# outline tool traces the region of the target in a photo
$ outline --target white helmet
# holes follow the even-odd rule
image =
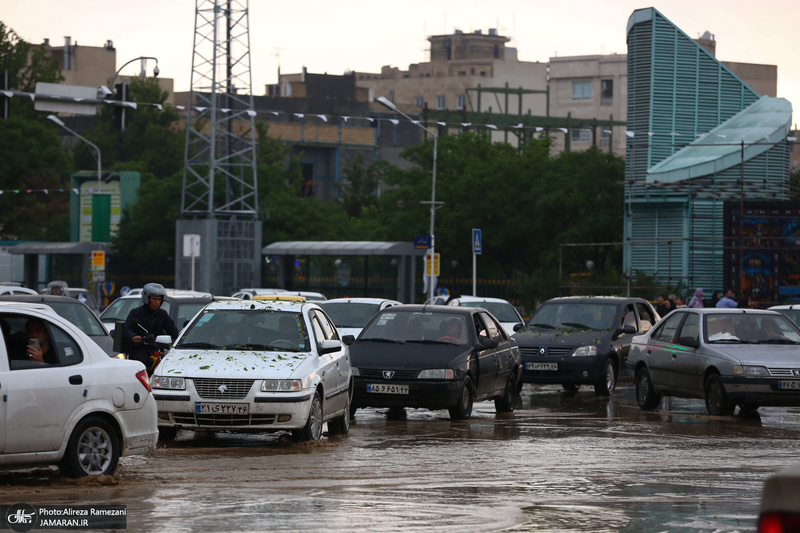
[[[145,305],[149,305],[149,298],[152,296],[158,296],[162,297],[162,302],[163,304],[163,299],[166,295],[166,292],[164,288],[161,284],[153,283],[149,283],[144,286],[141,294],[142,300]]]

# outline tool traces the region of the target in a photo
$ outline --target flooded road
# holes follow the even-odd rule
[[[0,473],[0,499],[3,503],[90,504],[127,505],[129,531],[518,531],[734,532],[754,530],[763,479],[776,470],[800,461],[800,408],[762,408],[758,417],[708,418],[702,401],[665,399],[658,411],[643,413],[636,404],[632,387],[621,387],[612,399],[597,399],[590,388],[572,397],[561,394],[560,388],[525,386],[515,414],[497,416],[492,402],[476,403],[472,420],[451,423],[445,411],[408,410],[404,418],[389,419],[384,409],[359,410],[349,436],[301,446],[281,435],[221,434],[208,436],[183,430],[174,441],[147,455],[123,458],[115,478],[73,481],[60,477],[55,468]]]

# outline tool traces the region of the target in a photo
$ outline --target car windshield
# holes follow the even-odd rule
[[[75,325],[85,333],[90,336],[106,336],[109,334],[96,317],[90,310],[80,303],[52,302],[43,302],[50,307],[59,315]]]
[[[97,305],[96,301],[91,293],[85,290],[73,289],[68,289],[68,295],[73,298],[78,300],[86,305],[91,308],[96,309]]]
[[[366,324],[380,308],[380,304],[345,302],[322,302],[317,304],[324,309],[337,328],[363,328]]]
[[[705,315],[704,335],[706,343],[715,344],[800,344],[800,329],[790,320],[781,314],[771,315],[761,314],[729,313],[721,314],[715,313]]]
[[[791,320],[796,324],[800,324],[800,309],[776,309],[774,310],[784,315]]]
[[[458,313],[435,313],[428,311],[399,311],[389,308],[380,313],[364,330],[359,337],[359,341],[365,340],[386,341],[401,343],[437,343],[463,345],[469,343],[471,338],[470,331],[475,328],[466,322],[469,315]]]
[[[555,302],[543,304],[529,320],[526,326],[530,327],[573,329],[612,330],[615,326],[615,320],[617,305],[613,304],[608,304],[573,302],[566,302],[560,303]]]
[[[233,350],[283,351],[306,352],[310,351],[309,337],[302,313],[298,312],[230,309],[206,309],[191,323],[177,345],[177,349],[201,348],[206,349]]]
[[[175,315],[174,323],[178,329],[182,329],[185,323],[193,318],[207,303],[203,303],[194,302],[190,303],[176,303],[176,307],[177,311]],[[167,310],[169,313],[169,308]]]
[[[112,323],[118,320],[126,320],[130,312],[130,311],[143,305],[141,298],[119,298],[108,306],[100,316],[100,320],[103,322]],[[161,309],[164,309],[168,314],[170,310],[170,303],[165,300],[162,304]]]
[[[474,307],[486,309],[501,322],[521,322],[521,320],[513,306],[506,302],[493,302],[487,301],[483,302],[479,301],[467,302],[461,301],[459,304],[460,307]]]

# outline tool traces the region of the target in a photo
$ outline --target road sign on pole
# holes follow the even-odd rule
[[[477,278],[477,255],[482,253],[482,233],[481,229],[472,229],[472,238],[473,260],[473,285],[472,296],[475,297],[477,296],[476,292]]]
[[[195,258],[200,256],[200,250],[201,236],[198,234],[184,234],[183,245],[183,253],[184,257],[191,257],[191,290],[195,291]]]
[[[414,237],[414,245],[415,249],[427,249],[431,247],[431,235],[418,235]]]
[[[433,268],[433,276],[440,276],[440,253],[434,253]],[[425,276],[431,276],[430,253],[425,255]]]

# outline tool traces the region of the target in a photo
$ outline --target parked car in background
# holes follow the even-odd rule
[[[424,301],[423,305],[445,305],[450,297],[451,296],[445,295],[441,295],[437,296],[432,297],[434,298],[429,298]]]
[[[0,296],[11,295],[34,295],[38,294],[35,290],[20,286],[14,285],[10,285],[0,284]]]
[[[156,403],[151,394],[144,366],[140,362],[111,359],[74,324],[58,315],[49,307],[41,303],[17,302],[1,299],[0,304],[0,322],[3,342],[0,346],[0,392],[4,399],[4,416],[0,418],[0,428],[5,438],[0,460],[1,467],[14,468],[60,463],[62,469],[74,476],[113,474],[120,456],[153,450],[157,441]],[[49,364],[31,360],[27,354],[28,339],[25,327],[32,319],[43,324],[50,341],[55,362]]]
[[[449,300],[446,305],[464,307],[476,307],[486,309],[499,321],[509,336],[513,335],[515,331],[514,327],[518,325],[522,326],[523,320],[519,313],[508,301],[497,298],[476,297],[468,296],[463,296]]]
[[[87,306],[95,315],[99,315],[101,310],[99,305],[93,294],[88,290],[84,288],[71,288],[65,281],[55,280],[48,283],[46,287],[40,290],[39,294],[45,295],[68,296],[76,299]]]
[[[796,465],[784,469],[768,477],[765,482],[761,498],[757,528],[757,533],[788,533],[800,530],[800,491],[800,465]]]
[[[95,314],[91,312],[85,304],[68,296],[38,295],[0,295],[0,302],[9,301],[46,305],[62,317],[77,327],[90,338],[109,356],[117,356],[113,348],[113,340],[106,329]]]
[[[766,310],[699,308],[695,309],[676,309],[647,334],[633,338],[627,365],[628,373],[635,380],[637,401],[642,409],[652,409],[658,406],[662,395],[705,399],[707,413],[716,416],[732,415],[737,405],[744,411],[758,409],[761,405],[782,406],[800,406],[800,328],[782,314]]]
[[[514,340],[509,338],[497,320],[487,310],[446,306],[400,305],[379,311],[368,323],[351,349],[355,382],[353,408],[368,407],[448,409],[451,419],[458,420],[470,418],[474,401],[494,399],[497,412],[514,411],[518,378],[521,370],[520,356]]]
[[[791,320],[796,324],[800,325],[800,304],[792,304],[788,305],[782,305],[774,306],[767,309],[781,313]]]
[[[167,296],[163,299],[162,307],[169,315],[179,330],[207,304],[225,297],[215,297],[208,293],[167,289]],[[132,310],[144,304],[140,294],[121,297],[112,302],[99,317],[108,332],[113,333],[116,321],[125,321]]]
[[[378,298],[337,298],[318,303],[322,307],[334,323],[340,335],[352,335],[357,338],[367,323],[377,312],[392,306],[403,305],[400,301]]]
[[[660,318],[648,301],[640,298],[598,297],[563,297],[546,301],[514,336],[520,350],[524,366],[521,383],[548,384],[561,384],[564,390],[570,393],[576,393],[582,385],[593,385],[596,395],[605,396],[613,394],[616,388],[616,382],[625,366],[632,337],[637,334],[646,333]]]
[[[288,291],[283,289],[269,288],[265,289],[247,288],[236,292],[231,296],[234,298],[245,300],[251,299],[256,296],[263,296],[277,294],[282,294],[298,296],[303,296],[309,301],[325,301],[326,297],[320,293],[307,291]]]
[[[314,304],[301,302],[231,300],[211,303],[193,320],[159,364],[150,380],[158,403],[159,423],[163,437],[171,438],[179,428],[210,431],[230,431],[245,430],[272,431],[289,430],[297,440],[318,440],[323,436],[323,423],[328,422],[329,434],[347,434],[350,426],[350,405],[353,389],[350,356],[347,343],[353,341],[352,336],[341,339],[324,311]],[[159,336],[157,342],[170,342],[169,336]]]

